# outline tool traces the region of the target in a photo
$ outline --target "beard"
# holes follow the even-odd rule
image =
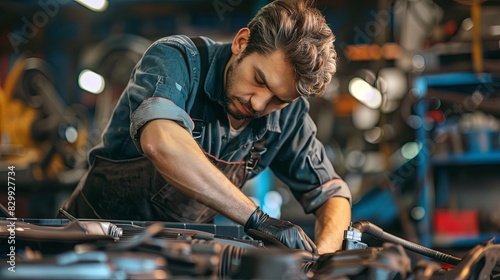
[[[233,98],[235,101],[240,103],[252,113],[251,115],[247,115],[237,110],[233,110],[229,107],[232,101],[229,97],[228,93],[234,92],[234,85],[236,81],[236,75],[234,67],[238,65],[241,59],[236,59],[228,68],[226,75],[226,85],[224,91],[222,95],[222,105],[226,113],[237,120],[246,120],[260,117],[251,109],[249,102],[245,102],[241,97],[235,96]]]

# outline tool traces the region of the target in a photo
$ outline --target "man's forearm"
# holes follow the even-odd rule
[[[341,249],[344,231],[346,230],[351,220],[351,209],[349,201],[345,198],[341,197],[334,197],[327,200],[316,212],[315,239],[319,253],[326,253],[335,251]]]
[[[187,195],[238,223],[244,225],[247,220],[256,208],[255,204],[235,186],[229,181],[223,173],[208,160],[196,142],[186,130],[174,122],[167,120],[155,120],[145,125],[141,132],[141,146],[145,154],[154,164],[157,169],[167,181],[179,190]]]

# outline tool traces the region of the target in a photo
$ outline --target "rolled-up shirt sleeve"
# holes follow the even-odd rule
[[[155,42],[144,54],[142,58],[133,70],[130,81],[125,91],[126,96],[130,107],[130,134],[138,150],[141,151],[139,130],[148,122],[157,119],[168,119],[176,122],[191,133],[193,128],[193,123],[186,111],[186,104],[192,85],[189,78],[192,74],[189,70],[191,67],[186,56],[187,51],[180,49],[184,47],[182,44],[176,44],[176,38],[172,41],[167,39]]]
[[[333,166],[327,156],[324,146],[316,137],[316,126],[308,114],[307,115],[308,106],[295,106],[294,111],[287,114],[287,123],[285,126],[289,129],[283,129],[281,138],[283,142],[275,158],[270,166],[275,175],[287,185],[306,213],[313,213],[330,198],[335,197],[345,197],[351,204],[351,193],[347,185],[334,170]]]

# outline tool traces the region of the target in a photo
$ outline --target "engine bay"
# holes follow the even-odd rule
[[[318,255],[302,250],[292,250],[268,246],[259,240],[250,239],[239,225],[190,224],[129,221],[79,220],[73,219],[31,219],[0,218],[1,266],[0,279],[315,279],[500,279],[500,246],[492,241],[477,245],[460,258],[412,243],[386,233],[374,233],[372,228],[379,228],[365,221],[355,223],[345,231],[344,249],[331,253]],[[368,234],[383,241],[379,247],[368,247],[362,240],[362,234]]]

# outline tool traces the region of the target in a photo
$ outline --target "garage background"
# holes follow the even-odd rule
[[[323,141],[338,172],[348,183],[353,194],[353,221],[368,220],[399,236],[429,246],[451,250],[470,247],[500,235],[500,124],[499,74],[500,42],[500,1],[460,0],[334,1],[318,0],[317,4],[336,36],[335,44],[338,54],[338,72],[323,97],[310,99],[312,116],[318,127],[318,137]],[[7,171],[14,165],[16,174],[16,216],[43,219],[53,218],[60,204],[71,192],[87,167],[87,151],[96,144],[117,99],[128,81],[131,70],[149,44],[162,37],[175,34],[200,35],[227,42],[269,1],[216,0],[160,1],[111,0],[89,1],[93,6],[82,0],[5,0],[0,2],[0,169],[5,187],[0,193],[0,203],[7,204]],[[285,186],[269,172],[265,172],[245,186],[244,191],[271,214],[300,224],[313,237],[314,216],[304,214]],[[217,223],[230,223],[223,217],[218,217]]]

